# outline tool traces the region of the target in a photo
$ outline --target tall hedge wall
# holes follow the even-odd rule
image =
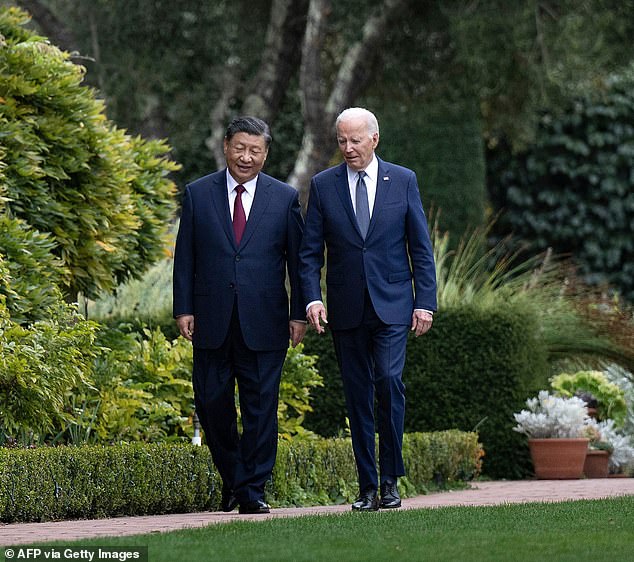
[[[487,203],[485,155],[480,122],[473,108],[446,105],[409,107],[402,110],[395,104],[380,110],[381,139],[377,151],[381,158],[409,167],[417,173],[426,212],[433,208],[440,211],[439,224],[442,230],[450,232],[452,243],[457,242],[467,227],[477,227],[483,225]]]
[[[529,394],[546,384],[548,376],[547,354],[534,319],[510,304],[493,310],[482,310],[472,307],[441,311],[436,314],[432,330],[425,337],[409,339],[404,377],[406,388],[406,431],[431,431],[453,428],[470,431],[477,427],[485,452],[482,472],[493,477],[516,478],[526,476],[531,468],[525,441],[513,430],[513,412],[518,411]],[[318,368],[326,386],[314,390],[313,411],[306,419],[305,426],[323,435],[334,435],[345,430],[345,406],[339,373],[330,337],[317,335],[310,330],[304,343],[306,353],[319,355]]]

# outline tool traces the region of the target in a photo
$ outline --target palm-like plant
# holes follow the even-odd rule
[[[614,340],[606,327],[606,318],[594,324],[582,311],[582,307],[587,306],[588,294],[581,291],[571,291],[571,273],[566,271],[567,263],[549,251],[527,258],[521,258],[526,249],[521,247],[509,250],[512,246],[510,238],[502,240],[487,250],[488,237],[493,221],[483,228],[475,229],[462,238],[455,250],[450,249],[448,234],[439,232],[436,222],[432,220],[432,240],[437,268],[438,301],[440,309],[468,305],[486,308],[493,307],[515,306],[536,316],[539,320],[539,337],[545,342],[551,359],[582,358],[595,362],[599,360],[612,360],[630,369],[634,366],[634,348]],[[610,314],[599,310],[597,314]],[[634,324],[629,326],[634,332]]]

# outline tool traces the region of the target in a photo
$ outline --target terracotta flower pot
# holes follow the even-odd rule
[[[586,478],[606,478],[609,472],[608,468],[610,452],[603,450],[598,450],[588,449],[584,465],[583,472]]]
[[[536,477],[540,479],[576,479],[582,477],[589,439],[585,438],[551,438],[549,439],[529,439],[528,443]]]

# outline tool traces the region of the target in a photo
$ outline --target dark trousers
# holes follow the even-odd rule
[[[375,456],[375,422],[374,407],[375,395],[377,402],[377,420],[379,439],[379,468],[382,482],[405,475],[402,453],[402,443],[404,427],[405,397],[405,387],[402,381],[402,373],[405,361],[407,337],[409,326],[384,324],[377,315],[366,292],[363,322],[355,329],[333,331],[333,340],[342,378],[360,487],[361,491],[378,488],[378,477]]]
[[[239,502],[244,503],[264,498],[264,486],[271,476],[277,450],[277,411],[280,380],[287,349],[268,351],[253,351],[246,346],[242,334],[236,306],[226,340],[219,349],[204,349],[194,348],[193,365],[193,384],[196,410],[215,464],[223,481],[223,486],[233,489]],[[235,395],[237,380],[242,427],[241,436],[238,430]]]

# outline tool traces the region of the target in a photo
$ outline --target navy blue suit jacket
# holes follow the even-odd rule
[[[291,291],[290,318],[305,321],[305,311],[301,293],[298,269],[298,254],[303,225],[297,190],[263,173],[259,174],[253,202],[240,245],[236,245],[229,208],[225,169],[199,179],[188,185],[184,195],[179,231],[176,242],[173,279],[173,315],[193,314],[195,325],[193,343],[196,347],[214,349],[220,347],[226,338],[236,297],[240,324],[245,342],[254,351],[286,349],[289,343],[289,299],[285,284],[287,272]]]
[[[365,241],[359,231],[350,195],[345,163],[319,173],[312,179],[303,241],[300,256],[303,292],[306,303],[322,299],[320,284],[320,272],[324,262],[324,244],[327,249],[326,277],[328,321],[333,330],[353,329],[361,323],[364,306],[364,295],[366,286],[378,317],[386,324],[411,324],[414,307],[436,311],[436,280],[433,253],[416,177],[413,171],[378,159],[379,163],[376,196],[369,229]]]

